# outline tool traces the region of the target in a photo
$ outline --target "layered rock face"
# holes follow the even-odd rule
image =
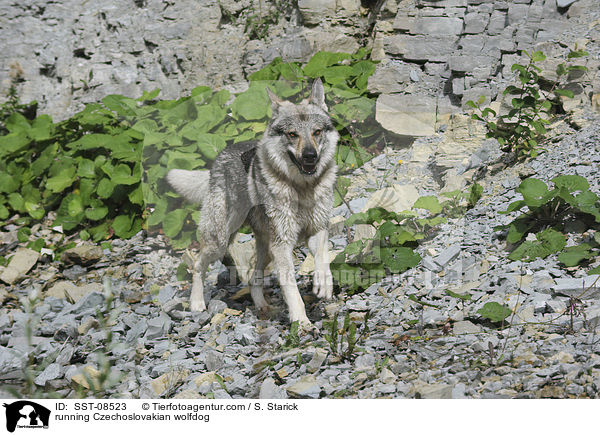
[[[382,95],[378,103],[378,118],[383,126],[399,134],[414,136],[430,135],[449,123],[452,114],[461,112],[466,101],[483,96],[492,101],[513,77],[510,67],[519,57],[520,50],[542,49],[550,56],[544,72],[551,79],[552,70],[570,48],[586,48],[591,54],[588,61],[591,94],[599,93],[598,54],[600,6],[593,0],[566,1],[542,0],[489,1],[483,0],[389,0],[385,1],[349,0],[303,0],[183,1],[138,0],[42,1],[27,0],[0,4],[0,83],[3,97],[11,83],[11,77],[18,77],[17,88],[22,101],[38,100],[42,111],[62,120],[84,105],[114,92],[137,98],[144,90],[161,88],[161,98],[176,98],[198,85],[229,88],[234,91],[246,88],[246,76],[279,56],[288,61],[306,61],[316,50],[354,51],[361,46],[371,47],[373,59],[382,60],[370,82],[370,91]],[[584,86],[575,86],[579,96],[585,97]]]

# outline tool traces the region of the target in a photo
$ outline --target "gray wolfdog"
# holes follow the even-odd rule
[[[313,84],[310,97],[297,104],[281,100],[267,88],[272,107],[273,116],[262,139],[256,143],[249,142],[230,145],[219,154],[210,171],[189,171],[176,169],[170,170],[166,178],[176,191],[190,201],[202,203],[199,231],[200,252],[193,266],[193,279],[190,303],[192,312],[206,310],[203,282],[206,270],[211,263],[223,257],[232,238],[245,221],[252,227],[256,241],[256,266],[250,282],[251,296],[255,305],[263,311],[268,306],[263,294],[263,271],[272,259],[275,265],[283,295],[289,310],[290,321],[298,321],[305,326],[311,326],[296,282],[292,251],[297,244],[306,240],[315,260],[315,271],[313,277],[313,291],[319,298],[331,298],[333,291],[332,277],[329,266],[328,239],[328,226],[333,204],[333,190],[336,179],[335,151],[339,136],[327,112],[322,82],[318,78]]]

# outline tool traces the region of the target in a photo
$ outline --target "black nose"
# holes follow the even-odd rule
[[[310,147],[311,148],[306,148],[304,149],[302,154],[302,158],[305,163],[315,163],[318,157],[317,151],[314,148]]]

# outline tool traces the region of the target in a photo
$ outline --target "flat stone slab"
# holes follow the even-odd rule
[[[19,278],[27,273],[36,263],[39,260],[40,254],[36,251],[26,248],[18,249],[8,265],[0,276],[0,280],[1,280],[8,284],[12,284]]]

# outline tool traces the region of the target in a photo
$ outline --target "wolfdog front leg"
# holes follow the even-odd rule
[[[308,243],[309,248],[315,260],[315,270],[313,276],[313,293],[318,296],[316,297],[330,299],[333,295],[333,280],[329,265],[330,261],[328,249],[328,232],[325,228],[309,238]]]
[[[271,248],[273,260],[277,269],[278,275],[283,297],[288,307],[290,320],[291,322],[298,321],[306,326],[311,325],[311,323],[306,315],[305,306],[298,289],[295,277],[295,272],[292,254],[293,245],[285,243],[273,244]]]

